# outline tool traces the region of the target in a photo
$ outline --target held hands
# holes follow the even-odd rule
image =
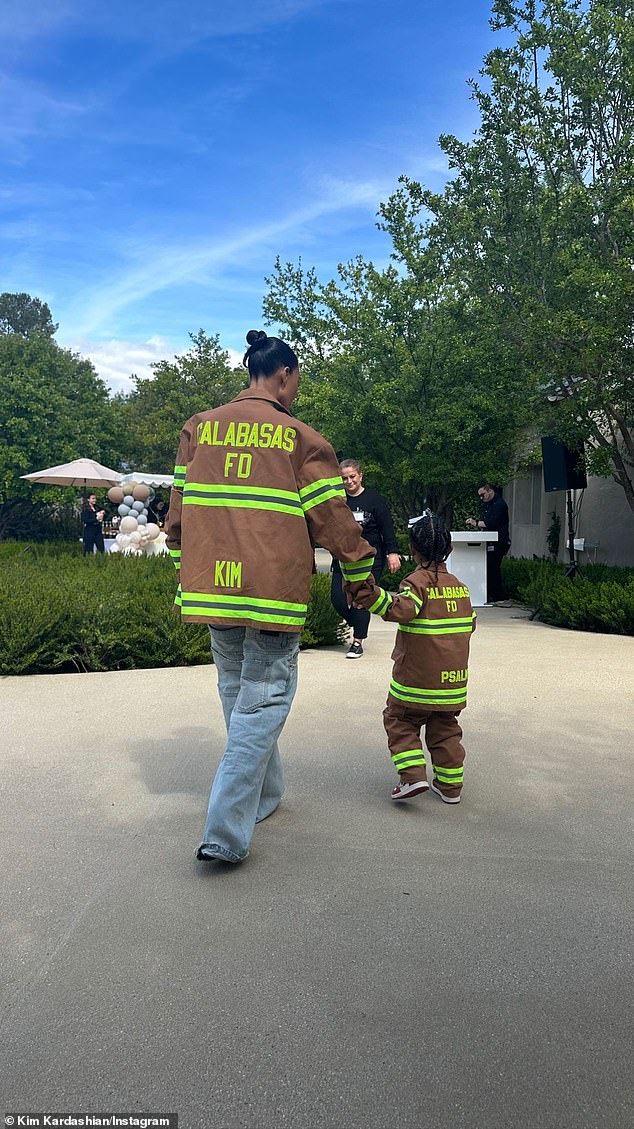
[[[344,589],[347,598],[348,606],[357,609],[369,608],[376,602],[377,596],[377,585],[372,574],[367,579],[362,582],[350,583],[344,583]]]

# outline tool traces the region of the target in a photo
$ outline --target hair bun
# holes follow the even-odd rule
[[[247,344],[251,347],[259,343],[267,340],[267,335],[265,331],[249,330],[246,336]]]

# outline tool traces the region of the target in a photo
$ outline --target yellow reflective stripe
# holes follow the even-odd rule
[[[392,601],[392,597],[383,589],[379,588],[379,597],[369,609],[369,611],[379,615],[383,615],[391,605]]]
[[[399,683],[392,678],[390,685],[405,693],[419,694],[450,695],[463,692],[464,688],[460,686],[450,690],[424,688],[407,686]]]
[[[288,513],[303,518],[303,509],[297,492],[281,490],[275,488],[235,485],[220,483],[216,484],[188,482],[184,489],[183,504],[232,508],[246,508]]]
[[[334,497],[340,497],[345,499],[345,489],[340,478],[325,478],[313,482],[299,489],[299,495],[305,512],[307,512],[315,506]]]
[[[390,683],[390,694],[400,700],[423,705],[427,704],[446,705],[466,703],[467,689],[466,684],[450,690],[438,689],[430,689],[404,686],[392,679]]]
[[[434,775],[444,775],[452,777],[462,777],[464,773],[464,767],[462,766],[452,768],[448,768],[434,765]]]
[[[447,618],[427,618],[417,617],[411,622],[427,626],[450,625],[457,625],[470,624],[476,615],[469,615]]]
[[[466,633],[471,634],[472,630],[472,626],[457,628],[437,628],[439,629],[419,627],[411,625],[399,625],[399,631],[424,635],[443,635],[461,633]]]
[[[280,609],[286,612],[306,614],[308,604],[247,596],[230,593],[211,593],[183,592],[183,599],[194,600],[207,603],[212,602],[218,604],[223,603],[229,605],[245,605],[252,606],[258,609]]]
[[[396,766],[400,768],[407,767],[414,764],[426,764],[426,759],[422,749],[415,749],[395,754],[391,754],[391,758]],[[409,760],[407,765],[400,763],[404,760]]]
[[[181,487],[184,485],[187,467],[186,466],[176,465],[174,468],[174,487]]]
[[[419,612],[422,607],[424,601],[414,593],[409,586],[399,590],[398,595],[403,596],[412,600],[416,607]]]
[[[272,612],[256,611],[245,609],[229,609],[225,607],[218,607],[183,604],[181,608],[182,617],[198,617],[210,619],[227,619],[239,621],[253,621],[264,624],[286,625],[301,630],[305,621],[305,616],[290,616],[279,615]]]
[[[475,614],[468,616],[432,619],[419,617],[414,618],[408,625],[400,625],[399,630],[410,633],[433,635],[439,635],[459,633],[471,633],[473,629],[473,622]]]
[[[372,565],[374,561],[374,557],[368,557],[355,562],[339,562],[344,578],[349,581],[358,581],[366,579],[370,574]]]
[[[201,483],[188,481],[185,493],[187,495],[193,491],[213,495],[217,493],[229,494],[238,496],[242,495],[272,497],[301,504],[297,491],[292,491],[275,488],[249,485],[237,485],[225,483]]]
[[[305,513],[308,512],[317,505],[337,497],[341,497],[341,492],[334,488],[330,488],[330,489],[311,499],[304,502],[303,507]]]

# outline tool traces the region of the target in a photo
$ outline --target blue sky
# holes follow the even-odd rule
[[[4,0],[0,10],[0,290],[26,291],[47,301],[59,326],[57,341],[89,356],[112,388],[127,388],[130,372],[147,373],[149,362],[187,349],[189,331],[219,333],[223,346],[241,356],[246,330],[262,325],[261,300],[276,256],[314,266],[326,280],[339,263],[359,253],[383,263],[390,252],[386,239],[375,227],[376,210],[403,172],[440,188],[447,172],[436,139],[442,131],[469,137],[477,121],[466,84],[493,43],[488,0],[243,0],[90,2]]]

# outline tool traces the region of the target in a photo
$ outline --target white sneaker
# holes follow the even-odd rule
[[[451,804],[456,804],[460,802],[461,798],[460,794],[456,796],[451,797],[446,795],[438,788],[433,781],[431,784],[431,789],[435,794],[439,796],[444,803]]]
[[[429,790],[429,783],[426,781],[417,781],[419,782],[409,783],[402,782],[393,788],[391,794],[391,799],[395,801],[399,801],[414,797]]]

